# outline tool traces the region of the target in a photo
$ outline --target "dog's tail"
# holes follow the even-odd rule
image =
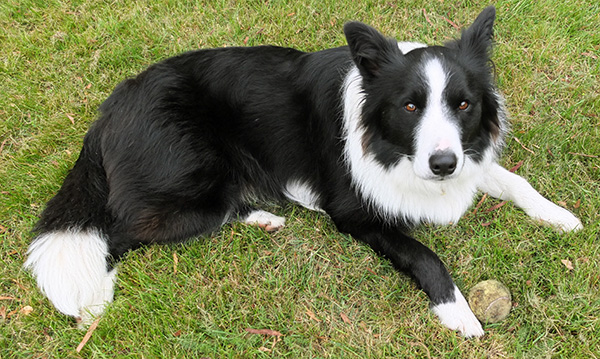
[[[60,312],[81,319],[84,324],[89,324],[92,318],[102,312],[106,304],[112,300],[116,270],[109,267],[109,243],[107,233],[113,219],[107,210],[108,188],[107,177],[103,166],[99,136],[94,136],[93,127],[84,140],[84,145],[76,164],[68,174],[59,192],[48,203],[34,231],[38,234],[29,247],[28,254],[24,267],[30,270],[36,278],[38,286]]]

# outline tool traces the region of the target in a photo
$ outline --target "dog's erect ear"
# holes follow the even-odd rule
[[[471,26],[467,29],[463,31],[461,38],[457,42],[459,49],[470,53],[480,58],[487,59],[489,56],[493,39],[493,28],[496,12],[494,6],[489,6],[482,11]]]
[[[393,57],[401,55],[396,40],[388,39],[376,30],[369,26],[359,22],[349,22],[344,25],[344,31],[350,50],[353,60],[360,71],[362,76],[366,78],[372,78],[378,76],[381,68],[385,63],[390,62]]]

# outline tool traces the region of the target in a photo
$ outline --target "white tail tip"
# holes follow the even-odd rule
[[[92,321],[94,317],[102,313],[107,303],[112,302],[116,275],[116,268],[109,272],[107,265],[108,247],[105,238],[97,231],[66,230],[46,233],[39,236],[30,244],[27,260],[23,266],[32,272],[42,293],[46,295],[59,312],[81,319],[84,325]]]

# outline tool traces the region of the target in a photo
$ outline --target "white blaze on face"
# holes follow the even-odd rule
[[[446,178],[458,176],[464,162],[463,151],[461,143],[461,132],[457,123],[452,120],[450,109],[444,98],[444,93],[449,77],[439,59],[433,57],[423,65],[423,79],[426,83],[429,90],[423,115],[415,132],[415,156],[413,164],[413,170],[418,177],[425,179],[435,179],[434,175],[430,168],[429,159],[432,154],[437,151],[451,151],[458,160],[455,172]]]

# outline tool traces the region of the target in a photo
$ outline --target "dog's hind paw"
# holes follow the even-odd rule
[[[260,210],[257,210],[250,213],[243,221],[244,223],[249,224],[256,225],[264,229],[268,232],[273,232],[278,230],[282,228],[285,224],[285,218],[283,217],[277,216],[269,212],[264,211]]]
[[[463,336],[467,338],[474,337],[480,337],[485,334],[480,322],[479,321],[471,310],[466,300],[458,288],[455,286],[455,302],[447,302],[433,306],[431,309],[438,317],[443,325],[450,329],[458,331]]]

